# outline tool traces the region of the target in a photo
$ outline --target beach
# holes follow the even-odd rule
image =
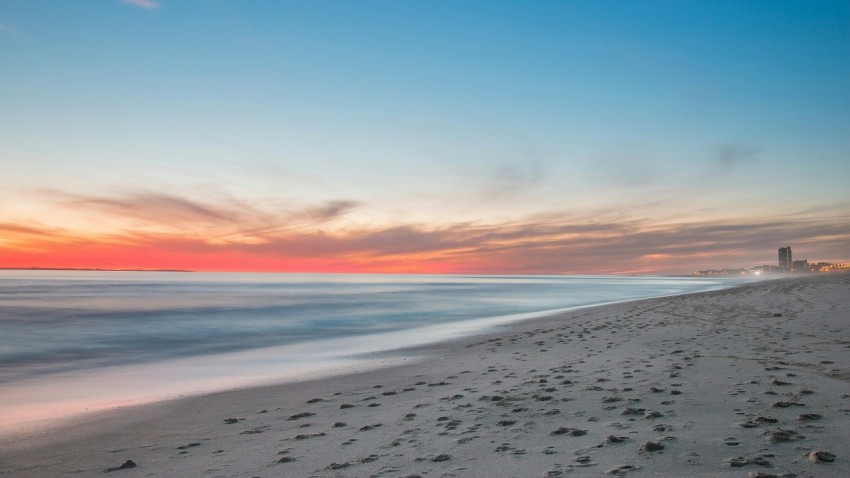
[[[850,407],[850,274],[836,274],[764,281],[716,291],[599,306],[505,325],[485,334],[385,353],[387,361],[409,364],[314,380],[224,392],[102,412],[56,428],[0,440],[0,476],[30,477],[87,476],[151,477],[156,476],[261,477],[443,477],[666,476],[839,477],[848,475]]]

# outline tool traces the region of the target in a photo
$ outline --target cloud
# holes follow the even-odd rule
[[[24,223],[10,223],[0,223],[0,252],[9,251],[13,253],[48,253],[60,245],[81,245],[86,243],[87,239],[81,233],[63,228],[51,227],[32,222]],[[5,265],[1,260],[0,267]]]
[[[256,241],[224,242],[212,243],[203,238],[164,234],[137,233],[130,239],[133,243],[150,247],[155,246],[210,252],[217,251],[228,251],[284,257],[340,257],[356,255],[369,257],[432,253],[471,245],[466,241],[459,238],[451,231],[429,230],[424,227],[405,226],[371,229],[364,228],[351,231],[333,233],[320,231],[287,230],[265,233],[255,236]]]
[[[540,183],[544,177],[544,171],[540,162],[536,161],[533,161],[522,164],[512,164],[500,166],[490,171],[484,178],[485,182],[483,188],[483,196],[490,199],[507,196],[511,196],[518,193],[532,188]]]
[[[0,34],[7,34],[13,36],[19,36],[19,31],[17,27],[1,22],[0,23]]]
[[[307,208],[299,214],[301,217],[312,221],[316,221],[320,222],[330,220],[346,214],[360,205],[358,201],[344,200],[330,200],[320,205]]]
[[[50,234],[46,228],[40,227],[17,224],[0,223],[0,232],[5,236],[15,235],[28,236],[44,236]]]
[[[759,150],[735,143],[721,145],[717,153],[717,160],[720,166],[729,169],[741,165],[756,162]]]
[[[242,241],[257,243],[292,230],[311,229],[331,222],[348,214],[360,206],[360,202],[343,199],[333,199],[313,204],[283,203],[276,201],[251,204],[226,194],[205,191],[203,198],[143,190],[130,190],[95,196],[51,190],[41,190],[54,203],[69,209],[68,213],[94,220],[98,223],[112,224],[131,233],[144,232],[162,234],[177,233],[183,235],[191,235],[203,231],[205,239],[221,241]]]
[[[162,223],[189,222],[238,222],[243,212],[231,207],[209,204],[168,194],[149,192],[131,192],[115,197],[72,196],[69,205],[97,210],[119,217],[132,217],[149,222]]]
[[[797,256],[816,260],[844,260],[850,249],[850,218],[845,208],[824,206],[831,213],[817,216],[806,210],[750,221],[735,219],[697,221],[669,218],[664,222],[602,211],[590,216],[579,216],[569,211],[554,211],[501,222],[400,223],[377,225],[357,221],[357,215],[342,223],[337,220],[365,206],[353,200],[335,199],[313,204],[245,203],[228,196],[201,199],[148,191],[129,191],[109,196],[58,195],[68,212],[96,213],[96,220],[115,227],[99,235],[80,228],[52,228],[33,223],[0,223],[0,250],[60,251],[60,244],[67,259],[69,248],[102,248],[119,261],[124,251],[125,260],[153,261],[168,257],[182,257],[164,266],[206,270],[292,270],[296,263],[308,270],[321,264],[322,270],[481,273],[689,273],[699,269],[749,266],[775,262],[775,249],[781,245],[791,244]],[[82,257],[83,249],[69,257]]]
[[[139,8],[151,10],[159,8],[160,6],[158,2],[154,0],[121,0],[122,2]]]
[[[753,251],[763,251],[764,262],[772,263],[777,244],[791,243],[799,253],[806,251],[820,257],[838,257],[850,242],[850,228],[847,221],[831,222],[775,220],[757,223],[715,222],[678,223],[655,227],[644,220],[624,224],[615,222],[577,223],[565,219],[560,223],[528,221],[494,224],[457,223],[436,227],[412,224],[379,228],[363,228],[334,232],[308,231],[279,231],[259,237],[253,242],[212,243],[205,238],[174,235],[137,234],[132,240],[137,247],[157,247],[212,255],[235,253],[251,257],[266,257],[268,261],[284,259],[306,259],[334,261],[342,268],[355,264],[373,271],[405,264],[412,271],[445,271],[465,273],[690,273],[697,269],[754,266]]]

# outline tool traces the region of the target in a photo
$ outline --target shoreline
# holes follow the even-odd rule
[[[479,339],[519,325],[556,318],[583,310],[600,308],[664,298],[684,296],[739,287],[749,283],[740,283],[719,289],[708,291],[681,293],[637,299],[625,299],[589,305],[583,305],[554,310],[524,313],[468,320],[462,322],[428,326],[404,331],[369,335],[360,338],[374,339],[398,338],[394,334],[405,334],[427,332],[446,325],[457,330],[444,334],[435,339],[424,339],[419,343],[400,346],[394,345],[382,350],[354,353],[347,365],[341,368],[315,369],[307,379],[303,372],[284,378],[271,378],[244,385],[230,386],[220,389],[173,395],[147,401],[133,401],[114,406],[101,407],[91,411],[71,413],[67,415],[35,420],[23,424],[11,423],[11,427],[19,430],[0,430],[0,447],[14,444],[25,446],[20,440],[41,435],[65,435],[82,424],[130,417],[136,414],[145,415],[146,410],[181,402],[233,392],[267,389],[337,379],[344,376],[361,375],[415,364],[431,358],[435,350],[465,345]],[[249,350],[220,355],[225,358],[231,355],[239,355],[253,352]],[[317,344],[333,343],[334,339],[316,341]],[[260,350],[275,350],[281,347],[268,347]],[[339,356],[340,361],[348,356]],[[204,357],[192,357],[196,360]]]
[[[840,435],[850,424],[848,385],[850,343],[820,344],[846,334],[848,325],[840,322],[850,308],[846,295],[849,275],[769,280],[718,290],[590,307],[504,325],[488,333],[382,353],[384,359],[413,355],[425,357],[417,363],[328,378],[228,391],[97,413],[58,429],[36,433],[12,444],[0,441],[0,476],[60,476],[73,473],[97,474],[131,460],[137,467],[120,469],[120,476],[407,476],[415,473],[424,476],[538,476],[553,471],[594,477],[606,472],[623,475],[746,476],[747,471],[768,471],[754,462],[737,467],[723,463],[740,457],[772,463],[771,473],[798,472],[837,477],[847,473],[850,451]],[[740,420],[775,414],[777,426],[739,427]],[[802,451],[828,451],[837,455],[835,463],[810,463]],[[823,355],[822,360],[778,365],[777,355]],[[764,437],[780,425],[797,433],[781,444]],[[764,321],[790,328],[780,338],[764,337]],[[803,423],[793,416],[809,412],[822,418]],[[650,441],[664,447],[659,451],[639,451]],[[769,406],[782,398],[793,404],[781,409]],[[815,304],[802,290],[823,295]],[[804,389],[815,393],[790,397]],[[633,417],[623,412],[644,409]]]

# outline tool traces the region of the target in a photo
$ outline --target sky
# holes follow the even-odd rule
[[[778,247],[792,246],[795,259],[838,262],[850,257],[850,1],[797,1],[358,1],[108,0],[88,1],[2,0],[0,14],[0,267],[154,268],[229,271],[550,274],[687,274],[699,269],[776,264]]]

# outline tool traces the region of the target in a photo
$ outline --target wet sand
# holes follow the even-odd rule
[[[362,477],[705,476],[791,476],[844,477],[850,472],[850,274],[775,280],[720,291],[603,306],[515,324],[490,334],[404,351],[399,354],[426,358],[407,365],[313,381],[226,392],[94,415],[67,427],[0,442],[0,476],[43,477],[61,476]]]

